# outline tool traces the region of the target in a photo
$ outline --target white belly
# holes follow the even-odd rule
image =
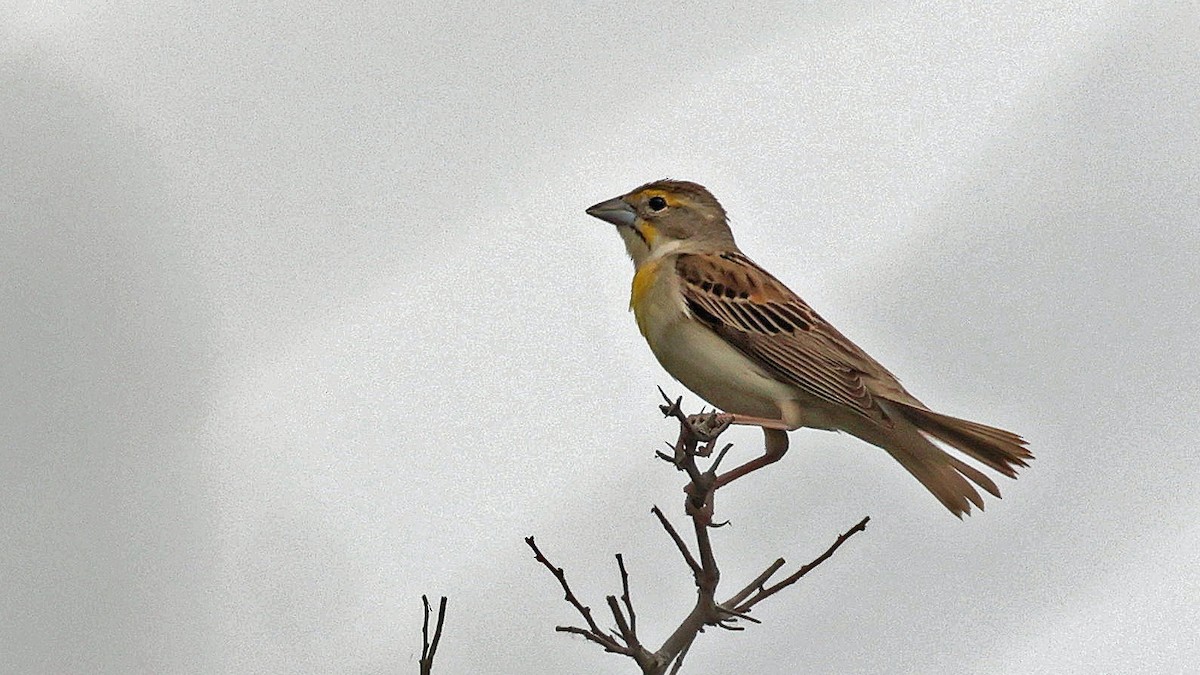
[[[781,419],[783,404],[796,396],[793,388],[770,377],[745,356],[699,323],[679,321],[665,330],[651,344],[652,350],[662,366],[686,387],[722,411],[772,419]]]
[[[654,296],[643,304],[644,310],[636,313],[639,326],[657,359],[667,372],[689,389],[722,411],[772,419],[781,419],[783,412],[796,397],[796,389],[771,377],[744,355],[697,321],[688,319],[676,292],[667,284],[660,284],[649,292]]]

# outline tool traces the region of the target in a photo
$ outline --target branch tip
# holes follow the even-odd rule
[[[429,621],[432,610],[428,597],[423,594],[422,599],[424,616],[422,630],[423,646],[419,666],[421,675],[430,675],[432,670],[433,662],[442,634],[448,598],[444,595],[440,599],[435,630],[431,641],[429,634]]]

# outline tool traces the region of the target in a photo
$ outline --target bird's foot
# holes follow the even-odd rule
[[[696,450],[696,456],[707,457],[712,453],[713,443],[719,435],[725,431],[733,422],[735,418],[732,414],[714,412],[695,414],[687,417],[687,423],[696,440],[704,445]]]

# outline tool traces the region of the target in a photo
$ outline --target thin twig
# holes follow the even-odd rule
[[[836,540],[826,551],[811,562],[805,565],[791,575],[770,587],[764,588],[748,600],[734,609],[739,612],[745,612],[758,603],[799,580],[809,572],[833,555],[835,551],[853,535],[864,530],[871,517],[867,516],[849,530],[839,536]]]
[[[435,655],[441,638],[448,599],[444,595],[440,599],[435,631],[431,641],[429,635],[429,623],[431,608],[427,595],[422,595],[422,599],[424,614],[423,626],[422,630],[423,642],[422,654],[419,662],[421,675],[430,675]]]
[[[589,638],[604,646],[607,650],[619,653],[629,653],[629,651],[600,629],[592,616],[590,608],[580,602],[568,585],[563,569],[555,566],[545,557],[537,546],[533,536],[525,537],[525,542],[533,551],[537,560],[550,570],[559,582],[565,594],[565,599],[581,614],[588,626],[588,632],[581,629],[569,630],[575,627],[557,627],[556,630],[582,634],[586,632],[590,633]]]
[[[641,647],[640,643],[630,624],[626,619],[622,611],[617,598],[610,595],[605,598],[616,623],[621,636],[631,650],[636,650]]]
[[[717,469],[729,450],[733,447],[733,443],[727,443],[719,452],[717,456],[710,465],[708,471],[713,473],[715,477]]]
[[[665,406],[661,405],[659,407],[665,417],[674,417],[686,428],[690,430],[691,426],[686,416],[682,411],[681,407],[682,397],[678,397],[674,400],[669,397],[661,387],[657,387],[660,394],[667,403]]]
[[[759,620],[746,614],[737,612],[720,605],[716,607],[721,614],[728,614],[731,618],[742,619],[757,624],[763,623]]]
[[[720,605],[724,608],[735,607],[747,597],[756,590],[761,590],[763,586],[785,563],[785,559],[779,557],[763,572],[741,590],[725,602]]]
[[[621,576],[622,586],[622,598],[628,615],[631,631],[636,635],[637,622],[636,615],[632,606],[629,588],[629,577],[624,563],[622,553],[615,554]]]
[[[628,655],[628,651],[606,635],[601,633],[594,633],[590,630],[575,626],[556,626],[555,631],[579,635],[595,643],[604,648],[606,652]]]
[[[674,542],[694,575],[701,573],[701,566],[692,555],[682,538],[657,506],[652,506],[651,512],[655,515]]]

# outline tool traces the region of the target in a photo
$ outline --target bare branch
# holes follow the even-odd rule
[[[733,447],[733,443],[727,443],[719,452],[717,456],[710,465],[708,471],[712,473],[715,477],[718,468],[728,451]]]
[[[656,387],[667,404],[658,406],[665,417],[674,417],[685,427],[690,429],[690,425],[687,418],[682,411],[681,407],[682,397],[678,397],[672,400],[661,387]]]
[[[674,542],[694,575],[701,573],[701,566],[692,555],[682,538],[662,512],[657,506],[653,506],[651,510],[653,514],[657,517],[662,525]]]
[[[440,599],[435,629],[432,641],[429,636],[429,622],[431,611],[431,607],[427,596],[422,595],[424,616],[422,632],[423,640],[422,654],[419,662],[421,675],[430,675],[435,655],[441,638],[448,599],[444,595]]]
[[[751,598],[734,609],[739,612],[745,612],[758,603],[797,581],[834,554],[834,552],[852,536],[864,530],[871,517],[867,516],[849,530],[839,536],[836,540],[826,551],[811,562],[804,566],[788,577],[772,586],[762,589]]]
[[[668,445],[674,453],[656,452],[657,456],[690,477],[684,509],[692,521],[696,547],[695,554],[658,506],[650,510],[672,540],[693,575],[697,590],[696,604],[655,652],[648,651],[641,643],[637,630],[637,619],[630,596],[629,577],[622,554],[616,554],[621,580],[622,594],[605,596],[616,625],[616,633],[601,631],[588,607],[582,604],[570,589],[562,569],[555,566],[542,554],[531,537],[525,538],[536,557],[558,580],[567,600],[583,618],[588,627],[558,626],[557,631],[581,635],[611,652],[625,655],[635,660],[645,675],[677,674],[697,636],[707,626],[739,631],[746,628],[737,622],[761,623],[748,612],[758,603],[792,584],[833,555],[848,538],[864,530],[869,518],[864,519],[837,539],[823,554],[788,577],[773,585],[765,585],[786,564],[782,558],[776,560],[754,579],[723,603],[717,604],[715,597],[721,576],[712,545],[710,531],[719,525],[713,525],[713,500],[716,490],[717,468],[733,444],[725,444],[703,472],[697,464],[697,458],[711,456],[719,437],[729,426],[732,417],[714,412],[688,416],[681,411],[681,398],[672,399],[660,388],[665,404],[660,406],[662,413],[677,420],[680,428],[676,443]]]
[[[583,628],[574,626],[556,626],[555,630],[558,632],[570,633],[582,636],[604,648],[606,652],[615,653],[625,655],[630,655],[626,649],[617,643],[610,637],[601,633],[599,634]]]
[[[719,605],[717,608],[720,613],[729,615],[732,618],[745,620],[757,624],[763,623],[759,620],[746,614],[737,612],[726,607]]]
[[[683,664],[684,660],[690,649],[690,648],[694,641],[694,635],[693,640],[684,645],[675,658],[673,667],[670,671],[671,675],[678,675]]]
[[[599,628],[592,616],[590,608],[582,604],[574,594],[566,580],[565,573],[562,569],[555,566],[545,557],[537,546],[533,536],[525,537],[525,542],[534,551],[536,560],[544,565],[556,577],[565,593],[565,600],[571,604],[580,614],[588,625],[588,630],[578,629],[572,629],[575,627],[559,627],[555,630],[582,634],[587,633],[589,638],[604,646],[607,650],[625,654],[629,654],[629,650],[618,643],[610,636]]]
[[[616,597],[612,595],[605,597],[618,628],[619,633],[631,650],[638,650],[641,646],[639,641],[630,624],[626,619],[623,613]]]
[[[632,606],[629,588],[629,580],[627,571],[624,564],[623,557],[620,553],[615,554],[621,576],[622,588],[622,597],[628,616],[631,630],[635,636],[637,626],[636,615]]]
[[[761,590],[763,585],[785,564],[785,559],[779,557],[763,572],[740,591],[725,602],[720,605],[724,608],[728,608],[735,607],[753,592],[756,590]]]
[[[697,541],[697,546],[700,553],[702,571],[698,578],[698,585],[702,593],[715,605],[714,595],[720,576],[713,551],[709,534],[711,517],[704,514],[695,514],[693,518],[694,531]]]

